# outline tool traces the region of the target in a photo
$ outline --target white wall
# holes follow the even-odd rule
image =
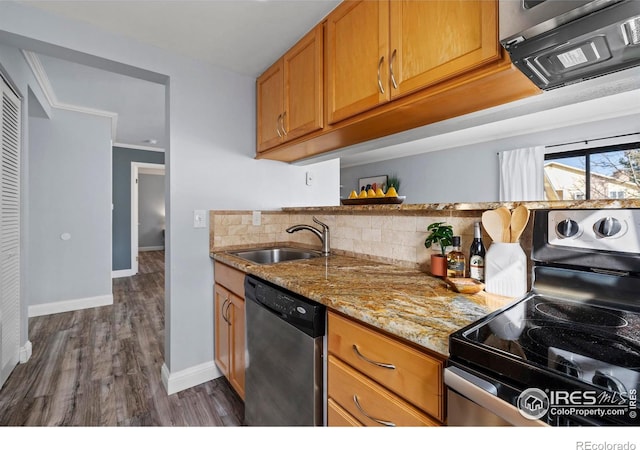
[[[8,2],[0,2],[0,38],[25,48],[59,57],[66,57],[134,76],[139,76],[168,84],[168,148],[166,161],[168,190],[167,213],[166,333],[165,362],[171,374],[211,362],[213,358],[213,340],[212,263],[208,253],[208,229],[193,229],[193,209],[266,209],[290,206],[337,204],[339,195],[339,166],[336,160],[312,166],[300,167],[275,162],[255,160],[255,80],[178,56],[148,45],[106,33],[81,23],[62,19],[35,9]],[[312,169],[316,178],[314,186],[304,186],[305,173]]]
[[[29,244],[27,273],[31,283],[27,298],[31,316],[69,302],[102,297],[104,301],[112,300],[111,271],[111,148],[110,144],[111,122],[108,118],[61,110],[54,110],[51,119],[32,118],[29,131],[29,217],[28,234]],[[66,233],[70,236],[66,241],[61,237]]]

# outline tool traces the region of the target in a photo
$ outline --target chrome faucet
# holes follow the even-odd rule
[[[330,256],[330,232],[329,227],[325,224],[321,222],[315,217],[312,217],[313,221],[318,224],[322,227],[322,231],[312,226],[304,224],[295,225],[288,228],[285,230],[289,233],[293,233],[297,231],[303,230],[307,230],[312,232],[321,240],[322,244],[322,256]]]

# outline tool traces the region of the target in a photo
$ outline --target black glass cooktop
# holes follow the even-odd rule
[[[472,328],[463,330],[462,337],[498,355],[504,355],[552,372],[579,379],[584,382],[623,394],[632,389],[640,389],[640,313],[610,308],[586,302],[552,298],[539,295],[531,295],[507,309]]]

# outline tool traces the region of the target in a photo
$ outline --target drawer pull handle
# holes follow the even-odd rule
[[[361,354],[359,350],[358,349],[357,345],[353,344],[353,350],[356,355],[363,360],[371,364],[384,368],[394,370],[396,369],[395,365],[386,363],[377,362],[370,359]]]
[[[364,411],[359,402],[357,396],[357,394],[353,394],[353,399],[354,403],[360,412],[366,417],[375,422],[385,426],[391,427],[395,427],[396,425],[392,422],[379,419],[373,417]]]

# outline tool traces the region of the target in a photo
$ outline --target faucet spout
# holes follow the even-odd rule
[[[304,224],[295,225],[288,228],[285,230],[289,233],[293,233],[302,230],[306,230],[310,231],[316,235],[320,240],[322,244],[322,256],[330,256],[330,231],[328,226],[320,221],[315,217],[313,217],[313,221],[321,226],[323,230],[319,230],[312,226]]]

